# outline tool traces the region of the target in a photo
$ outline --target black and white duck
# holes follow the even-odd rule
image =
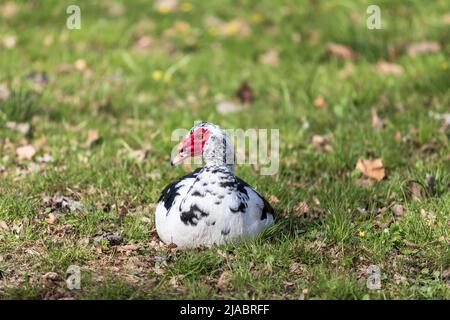
[[[181,248],[188,248],[202,246],[207,246],[254,237],[274,222],[274,211],[270,204],[252,187],[234,174],[234,149],[231,139],[227,132],[216,125],[209,123],[200,123],[192,128],[188,134],[177,147],[177,153],[171,164],[177,164],[190,157],[201,156],[205,166],[200,168],[170,184],[163,190],[155,211],[155,222],[158,235],[165,244],[174,244]]]

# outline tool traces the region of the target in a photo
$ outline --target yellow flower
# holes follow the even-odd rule
[[[158,5],[158,11],[163,14],[166,14],[171,12],[172,10],[172,8],[168,6],[164,5],[160,5],[159,7]]]
[[[162,76],[162,72],[160,70],[156,70],[152,72],[152,78],[156,81],[157,81],[161,80]]]
[[[363,231],[359,231],[358,234],[359,237],[363,238],[365,236],[365,232]]]
[[[170,74],[164,74],[163,79],[164,82],[168,83],[170,82],[172,78]]]
[[[208,34],[212,36],[217,36],[218,32],[217,28],[213,27],[209,27],[207,30]]]
[[[180,10],[183,12],[190,12],[192,9],[192,4],[189,2],[182,2],[180,6]]]
[[[251,17],[251,21],[256,24],[258,24],[262,22],[263,20],[263,16],[259,13],[253,13]]]
[[[228,35],[234,35],[238,33],[239,31],[240,26],[238,22],[234,20],[226,24],[225,29],[225,34]]]

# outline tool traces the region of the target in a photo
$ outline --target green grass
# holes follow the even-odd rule
[[[17,12],[9,17],[0,16],[0,40],[9,35],[17,38],[15,47],[0,49],[0,82],[8,86],[12,97],[0,102],[0,218],[10,230],[0,230],[0,298],[45,299],[57,298],[144,299],[152,298],[233,299],[298,299],[302,294],[308,299],[450,299],[448,272],[450,265],[450,165],[449,130],[431,115],[450,112],[449,42],[448,1],[379,1],[383,30],[366,29],[366,9],[371,1],[238,1],[231,6],[228,1],[182,1],[177,12],[162,14],[148,1],[80,1],[82,30],[66,30],[66,3],[47,1],[15,1]],[[271,200],[278,213],[277,223],[254,241],[205,249],[178,251],[159,245],[153,222],[153,208],[163,187],[184,173],[183,167],[170,168],[169,155],[174,144],[169,137],[175,128],[189,128],[199,119],[216,123],[225,128],[274,128],[280,130],[280,171],[274,176],[262,176],[249,165],[236,167],[237,174]],[[256,93],[256,101],[241,112],[221,116],[215,109],[219,95],[231,100],[242,81],[247,81]],[[354,168],[359,158],[382,157],[388,177],[367,187],[357,184],[362,175]],[[58,212],[55,224],[46,223],[50,211],[44,200],[61,194],[83,204],[82,211]],[[357,53],[352,72],[345,79],[340,75],[350,62],[326,55],[326,46],[331,42],[347,45]],[[250,34],[234,33],[232,24],[227,37],[207,25],[208,16],[230,21],[236,18],[244,21]],[[410,43],[427,40],[440,43],[440,51],[411,57],[404,48]],[[69,265],[81,266],[82,290],[67,290],[64,279]],[[381,290],[367,289],[365,269],[373,264],[381,268]],[[101,230],[117,232],[124,238],[119,246],[92,240]],[[404,68],[401,75],[382,74],[374,67],[379,60],[390,61]],[[312,135],[331,135],[331,152],[318,151],[311,144]],[[16,147],[32,143],[38,151],[31,161],[16,158]],[[262,64],[258,58],[270,48],[280,53],[278,66]],[[25,76],[30,71],[47,72],[49,82],[40,86]],[[30,123],[33,130],[26,134],[5,127],[7,122]],[[101,139],[88,148],[84,146],[89,129],[98,129]],[[136,39],[148,35],[152,40],[149,48],[134,50]],[[371,108],[386,122],[382,129],[372,128]],[[141,162],[129,156],[130,150],[148,150],[147,158]],[[299,213],[298,204],[304,200],[317,217]],[[423,189],[421,197],[412,197],[410,183],[415,180]],[[390,208],[397,203],[405,207],[403,216],[395,218]],[[325,98],[327,107],[317,108],[313,102],[319,94]],[[434,191],[427,187],[426,174],[436,177]],[[72,66],[79,58],[86,61],[87,68],[78,70]],[[36,157],[51,154],[53,163],[39,163]],[[124,11],[112,16],[111,7],[122,2]],[[47,281],[42,276],[51,271],[58,275],[56,281]],[[171,35],[177,20],[187,23]],[[138,243],[138,250],[123,247]],[[61,73],[62,65],[69,65],[69,71]],[[155,71],[161,71],[162,79],[155,79]],[[33,162],[39,169],[29,170]]]

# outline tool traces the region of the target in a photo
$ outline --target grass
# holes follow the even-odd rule
[[[365,25],[367,1],[324,2],[304,1],[238,1],[234,6],[225,1],[182,1],[175,12],[161,13],[149,1],[80,1],[82,30],[67,30],[65,3],[48,0],[7,2],[16,12],[0,18],[0,40],[13,35],[17,44],[0,50],[0,82],[7,86],[12,96],[0,102],[0,218],[8,227],[0,229],[0,298],[9,299],[97,298],[102,299],[182,298],[203,299],[326,299],[449,299],[448,271],[450,266],[450,214],[449,129],[431,115],[449,113],[450,98],[448,14],[450,7],[447,1],[379,1],[383,30],[368,30]],[[254,241],[205,249],[180,251],[159,245],[153,222],[153,208],[164,186],[186,172],[184,167],[170,168],[171,132],[178,128],[189,128],[199,119],[216,123],[225,128],[276,128],[280,130],[280,171],[274,176],[262,176],[250,165],[239,166],[236,173],[270,199],[279,214],[276,224]],[[232,99],[242,81],[248,82],[256,94],[255,102],[237,113],[222,115],[215,110],[218,98]],[[382,157],[388,178],[361,186],[362,175],[354,168],[359,158]],[[410,43],[427,40],[440,43],[439,51],[412,57],[403,49]],[[331,41],[352,48],[358,55],[353,61],[327,55],[326,48]],[[70,264],[81,267],[82,290],[67,290],[64,278]],[[381,267],[381,290],[369,290],[366,285],[368,265]],[[390,61],[404,68],[400,75],[384,74],[374,67],[379,60]],[[58,195],[83,204],[83,210],[63,210],[54,206]],[[96,243],[93,237],[107,230],[121,235],[123,243],[111,246],[106,239]],[[318,150],[310,143],[313,135],[329,135],[331,151]],[[31,143],[38,151],[31,160],[18,159],[15,149]],[[261,64],[259,57],[271,48],[279,53],[279,65]],[[32,129],[25,134],[6,127],[7,122],[28,123]],[[40,85],[26,75],[31,71],[47,73],[48,82]],[[386,122],[382,129],[372,127],[371,108]],[[91,145],[85,145],[89,130],[98,130],[100,138]],[[148,152],[143,162],[129,155],[134,149]],[[325,97],[326,106],[320,109],[313,104],[317,96]],[[405,208],[402,216],[394,216],[391,209],[396,204]],[[208,25],[208,16],[222,19],[216,27]],[[297,208],[303,200],[310,206],[306,215]],[[48,153],[54,160],[46,164],[37,158]],[[426,175],[435,177],[434,187],[428,187]],[[46,220],[52,212],[58,218],[52,224]],[[148,46],[135,44],[146,35]],[[341,73],[352,68],[346,78]]]

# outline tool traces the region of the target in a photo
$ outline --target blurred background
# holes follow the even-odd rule
[[[384,261],[396,244],[405,249],[411,240],[431,249],[415,260],[430,264],[429,275],[448,266],[448,249],[441,248],[448,240],[448,190],[450,78],[449,73],[450,2],[445,0],[343,1],[224,1],[164,0],[32,1],[2,1],[0,5],[0,221],[4,221],[2,252],[15,252],[12,264],[27,266],[36,277],[48,270],[63,272],[70,263],[84,264],[104,249],[91,249],[92,237],[101,230],[119,230],[124,242],[146,242],[154,235],[152,209],[163,187],[192,167],[170,168],[171,132],[178,128],[191,128],[196,120],[211,121],[225,128],[280,129],[280,171],[274,176],[260,176],[258,166],[245,165],[237,168],[238,174],[265,194],[283,217],[307,217],[313,224],[282,223],[278,232],[285,235],[291,249],[281,250],[276,242],[259,248],[263,265],[266,253],[275,261],[291,260],[294,249],[313,239],[320,230],[329,245],[337,244],[372,261]],[[342,257],[344,269],[332,274],[314,272],[319,262],[310,260],[312,273],[326,282],[311,277],[291,291],[296,294],[308,287],[320,297],[364,297],[364,290],[351,290],[353,282],[344,277],[357,269],[348,256]],[[223,265],[206,253],[199,256],[183,255],[171,268],[172,276],[187,266],[204,265],[176,284],[193,296],[209,296],[210,283],[199,289],[194,283],[203,276],[220,275]],[[411,179],[431,189],[427,174],[436,178],[431,190],[439,197],[406,204],[411,215],[396,226],[390,237],[371,220],[389,216],[389,211],[376,211],[410,199],[407,195],[424,195],[407,183]],[[68,225],[76,229],[73,242],[47,247],[42,260],[19,251],[42,237],[51,242]],[[241,288],[233,293],[240,297],[284,297],[283,277],[291,277],[279,266],[279,278],[268,275],[275,287],[257,282],[251,293]],[[449,297],[441,277],[430,292],[387,290],[385,296]],[[375,3],[380,9],[381,29],[369,29],[367,8]],[[78,208],[81,202],[89,216],[57,215],[61,207]],[[429,230],[420,210],[439,212],[436,226]],[[376,174],[357,165],[359,159],[380,159]],[[77,10],[67,12],[69,5],[79,6],[80,29],[67,28],[77,22]],[[253,279],[243,276],[231,283],[250,285]],[[341,290],[329,291],[326,284],[332,278]],[[163,277],[164,286],[175,287],[170,277]],[[249,272],[246,261],[242,261],[242,272]],[[311,238],[297,238],[297,234],[311,234]],[[46,267],[31,267],[30,260]],[[322,271],[333,265],[323,261]],[[86,237],[88,245],[78,242]]]

